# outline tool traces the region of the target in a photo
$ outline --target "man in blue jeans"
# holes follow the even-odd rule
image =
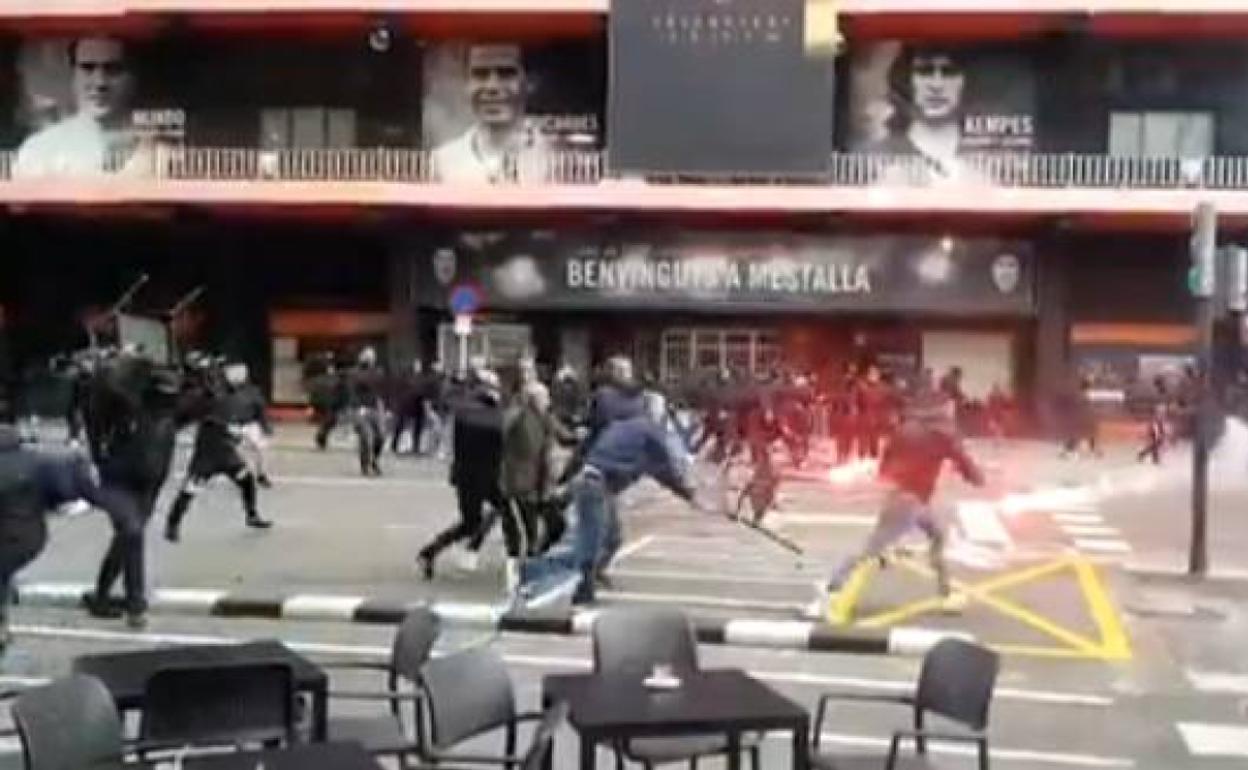
[[[661,395],[649,392],[645,394],[645,411],[643,415],[613,422],[606,426],[586,455],[584,465],[571,484],[575,523],[558,544],[542,557],[526,561],[522,569],[518,599],[538,604],[575,586],[574,605],[594,602],[594,575],[596,566],[605,563],[619,546],[621,538],[616,501],[618,495],[646,475],[684,499],[694,504],[694,489],[686,474],[688,467],[687,459],[681,456],[678,445],[663,427],[667,407]]]

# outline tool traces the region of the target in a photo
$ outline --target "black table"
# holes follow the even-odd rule
[[[381,765],[358,743],[314,743],[273,750],[223,753],[210,756],[186,757],[183,764],[185,770],[254,770],[261,765],[267,770],[383,770]],[[155,770],[161,763],[151,761],[134,764],[116,764],[98,767],[91,770]]]
[[[277,641],[260,641],[235,645],[201,645],[161,647],[148,650],[78,656],[73,663],[73,671],[97,677],[110,692],[120,710],[141,709],[149,677],[165,668],[191,665],[220,666],[274,663],[290,665],[296,691],[309,694],[312,699],[312,738],[316,741],[326,741],[328,732],[328,676],[322,669]]]
[[[685,676],[681,688],[669,691],[647,691],[638,675],[586,674],[546,676],[543,681],[543,700],[546,705],[564,700],[569,706],[569,721],[580,737],[580,770],[595,768],[597,745],[633,738],[704,734],[724,734],[729,742],[728,770],[740,769],[740,739],[743,732],[790,730],[793,736],[793,770],[806,770],[808,757],[809,719],[806,709],[740,670],[707,670]]]

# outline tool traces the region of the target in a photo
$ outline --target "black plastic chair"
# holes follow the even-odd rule
[[[644,678],[651,673],[655,665],[669,665],[677,676],[693,675],[700,671],[696,640],[690,620],[678,610],[657,608],[651,609],[607,609],[594,620],[592,641],[595,672]],[[696,768],[698,757],[720,755],[728,751],[727,736],[711,734],[673,737],[633,739],[616,745],[617,767],[623,768],[623,756],[640,763],[648,770],[658,764],[688,761],[691,768]],[[743,740],[742,750],[748,751],[754,770],[761,770],[758,740]]]
[[[384,702],[389,704],[389,716],[333,718],[329,726],[330,739],[334,741],[356,741],[375,755],[396,756],[403,762],[408,755],[419,755],[418,726],[423,720],[423,695],[418,688],[421,667],[428,661],[441,629],[441,624],[437,615],[428,607],[417,607],[407,614],[397,630],[388,662],[360,661],[322,662],[324,668],[378,672],[386,674],[386,689],[378,691],[331,690],[330,697],[337,700]],[[404,727],[403,703],[411,703],[414,712],[411,732]]]
[[[145,746],[186,747],[229,747],[291,745],[296,741],[294,676],[289,665],[272,663],[250,664],[179,666],[160,670],[149,679],[145,689],[139,739]]]
[[[553,750],[555,731],[567,719],[568,709],[567,703],[557,703],[545,712],[520,765],[520,770],[544,770]],[[412,770],[459,770],[454,766],[440,763],[436,765],[422,765]]]
[[[123,731],[121,719],[111,694],[99,680],[91,676],[75,674],[48,684],[26,690],[16,695],[12,707],[13,718],[22,747],[25,770],[79,770],[104,763],[119,763],[123,757]]]
[[[438,764],[446,763],[489,764],[512,768],[522,767],[526,758],[515,755],[519,723],[546,718],[542,712],[517,713],[512,683],[504,662],[493,649],[481,647],[457,652],[428,662],[422,667],[420,678],[427,705],[427,718],[419,723],[420,756],[423,762]],[[449,751],[465,741],[500,729],[504,731],[505,746],[503,755],[469,754]]]
[[[999,667],[999,655],[983,647],[957,639],[945,639],[933,647],[925,656],[915,694],[883,695],[856,693],[829,693],[820,698],[816,714],[812,744],[811,766],[823,770],[857,770],[864,768],[928,768],[927,741],[931,739],[972,744],[977,748],[979,770],[989,770],[988,716]],[[836,756],[819,753],[821,730],[829,703],[837,700],[864,703],[881,703],[907,706],[913,709],[913,728],[894,730],[887,756]],[[926,717],[930,712],[960,725],[962,729],[934,730],[927,726]],[[917,757],[900,757],[901,742],[907,739],[914,741]]]

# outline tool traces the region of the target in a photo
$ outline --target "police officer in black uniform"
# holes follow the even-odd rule
[[[160,366],[132,352],[98,358],[88,389],[87,431],[92,454],[101,478],[100,496],[115,532],[99,569],[95,590],[84,597],[86,609],[95,617],[119,618],[124,610],[130,627],[141,628],[146,623],[144,532],[160,490],[168,476],[174,452],[179,413],[178,408],[181,382],[178,371]],[[123,606],[111,598],[112,586],[123,576],[125,598]]]
[[[273,525],[257,511],[257,480],[241,454],[239,447],[240,438],[231,420],[232,390],[217,362],[213,364],[199,369],[199,376],[187,395],[187,410],[198,422],[195,444],[184,480],[166,520],[165,537],[169,542],[179,542],[181,523],[198,493],[216,475],[227,475],[239,489],[246,516],[246,526],[265,530]]]
[[[81,499],[109,511],[110,518],[131,518],[136,513],[124,509],[128,499],[117,495],[104,495],[93,477],[89,460],[82,454],[49,455],[37,452],[21,446],[19,433],[13,425],[0,423],[0,656],[9,643],[8,613],[13,577],[44,550],[48,534],[45,514],[63,504]]]

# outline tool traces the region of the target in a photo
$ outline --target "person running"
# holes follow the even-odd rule
[[[881,461],[879,475],[887,486],[887,492],[873,531],[859,551],[839,564],[824,585],[818,586],[816,597],[803,613],[810,618],[824,618],[835,603],[844,584],[861,564],[878,558],[915,528],[921,529],[929,541],[929,559],[936,574],[937,588],[945,611],[959,611],[965,604],[965,596],[952,594],[944,557],[945,532],[930,503],[945,460],[950,461],[967,482],[978,487],[985,483],[983,472],[966,452],[954,431],[952,415],[945,404],[931,402],[916,404],[890,441]]]
[[[586,454],[584,463],[571,485],[575,517],[573,531],[544,556],[526,561],[521,570],[521,584],[512,602],[543,602],[545,597],[563,593],[573,585],[572,600],[574,604],[592,603],[595,598],[596,573],[619,545],[617,497],[643,477],[649,477],[696,507],[695,491],[688,474],[689,461],[674,452],[676,445],[661,427],[666,417],[666,404],[659,394],[646,393],[644,411],[640,416],[610,422]]]
[[[459,521],[442,532],[420,550],[417,560],[420,571],[425,579],[433,579],[437,557],[448,547],[465,540],[469,550],[462,566],[470,570],[476,570],[480,547],[492,527],[494,515],[501,515],[508,558],[519,559],[521,555],[520,527],[506,505],[499,487],[503,445],[503,413],[498,377],[493,371],[481,370],[475,373],[476,384],[456,405],[454,411],[452,450],[449,479],[456,492]],[[484,515],[484,508],[488,504],[493,513],[488,520]]]

